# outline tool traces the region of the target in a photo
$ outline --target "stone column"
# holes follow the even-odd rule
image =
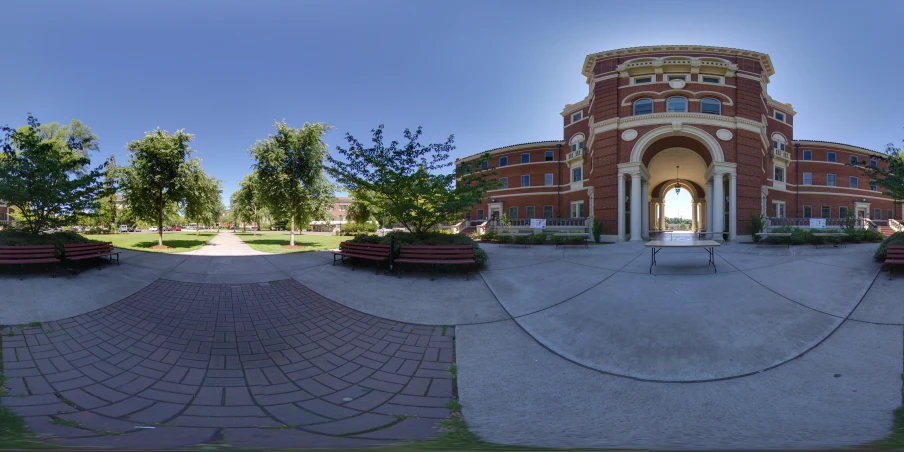
[[[713,223],[713,231],[718,232],[725,232],[724,217],[724,198],[723,177],[723,173],[715,173],[713,176]],[[721,235],[716,239],[721,240]]]
[[[665,209],[666,205],[664,199],[661,203],[661,211],[659,229],[662,230],[666,229],[666,216]]]
[[[715,231],[714,227],[713,210],[713,184],[711,180],[707,181],[706,188],[706,224],[707,232],[711,232]]]
[[[729,182],[729,240],[736,241],[737,231],[737,174],[731,172]]]
[[[642,240],[641,235],[641,211],[642,207],[641,190],[641,176],[639,173],[631,174],[631,195],[630,199],[631,205],[631,226],[630,230],[631,236],[630,240],[634,242]]]
[[[625,241],[625,226],[624,222],[625,214],[625,179],[623,174],[618,174],[617,195],[618,196],[617,203],[617,229],[618,241]]]
[[[692,222],[691,227],[691,232],[695,232],[697,228],[698,219],[697,221],[697,210],[698,206],[697,202],[693,201],[692,200],[691,208],[692,206],[691,217]]]
[[[701,202],[699,206],[700,209],[698,223],[700,223],[700,228],[708,228],[708,218],[706,217],[707,209],[707,202]]]
[[[649,194],[648,181],[644,181],[641,185],[642,209],[642,238],[647,239],[649,238]]]

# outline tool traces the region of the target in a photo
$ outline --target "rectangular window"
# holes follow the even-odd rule
[[[873,191],[878,191],[878,187],[876,182],[875,181],[871,181],[870,184],[870,190]]]
[[[894,219],[894,210],[892,209],[888,209],[887,212],[887,219]]]
[[[506,177],[501,177],[500,179],[499,177],[500,186],[499,188],[501,189],[508,188],[508,178]]]
[[[842,218],[846,218],[848,214],[848,208],[844,206],[840,206],[842,207],[839,207],[839,217]]]
[[[705,83],[720,83],[721,81],[722,80],[718,77],[711,77],[703,76],[702,78],[701,76],[701,81]]]
[[[778,167],[775,168],[774,180],[780,182],[784,182],[784,168]]]
[[[685,75],[668,75],[668,81],[677,80],[681,80],[685,81],[687,80],[687,76]]]
[[[652,77],[650,76],[646,76],[648,77],[637,77],[633,79],[633,83],[636,84],[652,83]]]
[[[530,161],[530,154],[528,153],[524,153],[522,154],[521,155],[521,163],[529,163]]]
[[[831,207],[829,206],[822,206],[821,209],[821,218],[831,218]]]
[[[808,160],[806,161],[812,160],[812,151],[808,150],[804,150],[803,153],[803,160]]]
[[[877,160],[875,158],[871,158],[870,161],[870,166],[873,167],[877,167]]]
[[[527,206],[526,209],[526,218],[529,219],[535,218],[535,207],[533,206]]]
[[[545,154],[545,161],[553,161],[554,159],[554,155],[553,151],[546,151]]]
[[[521,178],[521,185],[522,187],[526,187],[530,186],[530,176],[528,175],[522,175]]]
[[[571,118],[572,123],[576,122],[582,119],[582,112],[578,112],[574,114],[573,114]]]
[[[500,157],[499,161],[499,165],[500,167],[507,166],[508,164],[508,158],[506,157]]]
[[[806,218],[812,218],[812,206],[807,205],[803,205],[803,217]]]
[[[547,219],[551,219],[553,216],[553,206],[549,205],[550,206],[544,206],[543,209],[543,218]]]
[[[859,160],[857,156],[855,155],[851,155],[849,158],[849,160],[850,164],[855,166],[859,164]]]
[[[827,186],[836,186],[836,175],[834,174],[828,174],[827,177]]]
[[[773,217],[776,218],[785,218],[785,203],[774,202],[772,203],[773,211]]]
[[[579,167],[578,168],[574,168],[572,171],[572,183],[582,181],[582,169],[583,168]]]
[[[853,176],[851,176],[849,180],[849,187],[852,188],[858,188],[859,184],[858,183],[858,178]]]
[[[828,152],[827,155],[827,159],[825,159],[829,162],[836,162],[836,153],[834,152]]]
[[[477,218],[475,219],[484,219],[484,210],[482,209],[477,209],[476,216],[477,214]]]
[[[551,186],[549,185],[553,185],[553,174],[551,173],[546,173],[545,176],[544,181],[544,185]]]
[[[583,201],[580,202],[575,202],[571,204],[571,218],[584,218],[584,205]]]
[[[510,219],[514,219],[519,218],[518,215],[518,207],[510,207],[508,213],[509,220]]]
[[[874,215],[873,219],[876,220],[881,220],[881,209],[879,208],[875,208],[874,211]]]
[[[784,113],[778,112],[780,111],[775,111],[774,114],[775,119],[782,121],[785,121],[785,117]]]
[[[806,185],[812,185],[812,173],[806,172],[804,173],[803,174],[803,184]]]
[[[482,170],[487,170],[488,168],[488,163],[487,161],[483,161],[482,163],[481,161],[480,168]]]

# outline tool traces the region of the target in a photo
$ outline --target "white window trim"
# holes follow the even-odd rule
[[[689,111],[689,100],[686,96],[682,96],[678,95],[680,96],[669,96],[669,97],[665,99],[666,105],[666,113],[688,113]],[[683,111],[669,111],[668,101],[672,98],[683,98],[685,101],[685,110]]]
[[[813,218],[813,206],[811,205],[803,205],[801,215],[802,213],[803,218]],[[810,216],[808,217],[806,214],[806,209],[810,207]]]
[[[779,110],[775,109],[774,108],[773,113],[771,119],[781,122],[785,124],[789,124],[786,120],[788,116],[788,114]],[[778,114],[782,114],[785,119],[780,119],[775,115]]]
[[[577,217],[574,215],[575,211],[575,206],[578,205],[582,205],[581,209],[583,212],[584,201],[582,200],[580,201],[572,201],[570,204],[570,218],[580,218],[582,217]]]
[[[501,156],[503,157],[499,157],[499,167],[508,166],[509,166],[508,160],[508,156]],[[504,158],[506,163],[503,166],[502,162],[502,158],[503,160]]]
[[[813,185],[813,176],[812,172],[805,172],[802,174],[801,185]],[[806,181],[808,174],[810,178],[810,184],[806,183]]]
[[[657,78],[655,74],[649,74],[651,75],[646,75],[634,76],[630,78],[630,85],[646,85],[650,84],[655,83],[657,82]],[[640,79],[638,78],[651,78],[650,82],[637,83],[636,79]]]
[[[508,188],[508,177],[500,177],[499,179],[500,185],[501,185],[499,189],[504,189]]]
[[[665,74],[664,77],[664,81],[668,82],[673,80],[673,77],[677,78],[678,77],[682,77],[679,79],[688,82],[690,81],[690,75],[688,74]]]
[[[714,85],[724,85],[725,81],[724,80],[724,76],[720,76],[705,74],[698,74],[697,82],[702,83]],[[719,79],[719,83],[709,82],[704,82],[703,79],[704,77],[711,78],[715,78]]]
[[[578,112],[571,113],[570,117],[571,119],[571,124],[573,124],[577,122],[579,122],[584,119],[583,112],[581,111],[576,111]],[[575,114],[576,115],[580,115],[580,118],[576,119],[574,119]]]
[[[530,175],[521,175],[519,179],[521,183],[521,187],[529,187],[531,186],[530,182]],[[528,184],[526,185],[524,185],[524,177],[527,177]]]
[[[859,189],[859,177],[855,176],[849,176],[849,183],[847,188],[855,189]],[[856,187],[852,186],[851,181],[852,183],[853,179],[857,179],[857,183]]]
[[[786,203],[785,201],[773,200],[772,202],[772,206],[773,212],[778,209],[775,209],[775,205],[778,204],[782,205],[782,209],[781,209],[784,216],[778,218],[786,218],[787,216],[787,212]]]
[[[802,150],[801,159],[803,161],[813,161],[813,151],[811,150]],[[806,159],[805,157],[807,152],[810,152],[810,159]]]
[[[522,164],[531,163],[530,158],[530,153],[521,153],[519,157],[519,163]],[[523,161],[523,158],[526,154],[528,157],[528,161],[526,162]]]
[[[544,176],[544,186],[550,186],[554,185],[554,173],[545,173]],[[551,180],[551,183],[547,183],[547,180]]]
[[[838,163],[837,160],[837,152],[827,151],[826,158],[825,162],[830,163]],[[835,155],[835,160],[833,161],[829,160],[829,154],[831,154]]]
[[[837,175],[833,173],[827,173],[826,184],[826,186],[832,187],[836,187],[837,185]],[[829,178],[829,176],[833,176],[835,180],[835,184],[831,185],[828,184]]]

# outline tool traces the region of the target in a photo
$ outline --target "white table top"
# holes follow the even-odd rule
[[[720,247],[720,243],[713,240],[684,240],[672,241],[654,240],[646,243],[644,247],[651,248],[713,248]]]

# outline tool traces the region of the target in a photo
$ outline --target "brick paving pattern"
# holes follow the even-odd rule
[[[362,447],[430,437],[437,432],[436,423],[447,416],[453,386],[447,369],[453,361],[453,327],[414,325],[382,319],[344,307],[291,280],[257,284],[215,285],[158,280],[139,292],[108,307],[81,316],[44,324],[41,328],[3,329],[3,361],[9,392],[0,402],[25,418],[33,429],[58,443],[76,446],[128,448],[168,448],[210,443],[240,447]]]

